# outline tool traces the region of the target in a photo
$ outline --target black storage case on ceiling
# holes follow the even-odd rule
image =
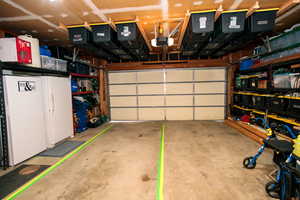
[[[198,53],[199,49],[203,47],[208,41],[210,36],[214,29],[214,21],[215,11],[211,12],[206,12],[192,13],[185,33],[181,47],[184,55],[192,55]]]
[[[102,45],[104,47],[113,49],[117,49],[120,47],[115,43],[118,42],[117,37],[117,33],[107,24],[103,24],[105,25],[91,25],[93,35],[93,39],[94,43]]]
[[[212,55],[222,48],[226,44],[228,43],[245,30],[246,11],[227,11],[222,13],[216,22],[215,26],[215,30],[212,37],[212,41],[210,41],[208,45],[204,47],[200,53],[200,55]]]
[[[84,27],[78,27],[74,28],[69,28],[69,38],[72,43],[76,45],[85,45],[91,42],[91,32],[87,29]]]
[[[125,48],[133,55],[139,59],[140,60],[145,60],[148,58],[149,50],[143,37],[136,23],[132,22],[128,22],[130,23],[122,23],[116,24],[117,30],[117,36],[118,40],[122,45]]]
[[[97,25],[91,25],[92,29],[93,36],[93,40],[95,44],[100,45],[100,46],[108,51],[124,60],[131,60],[132,58],[132,56],[127,53],[123,48],[117,38],[117,32],[112,29],[110,25],[106,24],[101,24]]]
[[[222,51],[218,51],[217,54],[218,56],[222,56],[226,54],[227,53],[240,49],[244,48],[251,40],[256,40],[259,36],[260,34],[272,31],[275,26],[275,22],[277,10],[275,9],[270,9],[268,10],[258,10],[246,19],[245,26],[245,31],[243,32],[223,48]]]
[[[267,32],[272,31],[275,25],[275,22],[277,10],[273,10],[259,10],[255,12],[250,16],[246,19],[247,32],[254,33],[263,32]]]

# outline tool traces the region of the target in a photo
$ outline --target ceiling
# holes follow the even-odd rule
[[[0,0],[0,27],[5,30],[20,34],[30,34],[40,39],[42,42],[49,43],[53,42],[63,44],[68,44],[68,38],[67,31],[61,28],[60,24],[67,25],[75,25],[87,23],[94,23],[111,21],[115,23],[120,21],[133,20],[138,20],[141,28],[143,29],[148,40],[154,39],[154,27],[158,22],[167,21],[163,26],[165,32],[170,32],[181,22],[180,28],[187,12],[214,9],[218,9],[222,4],[223,10],[250,9],[255,4],[256,0],[25,0]],[[288,0],[259,0],[260,9],[271,8],[281,8]],[[177,44],[181,34],[180,30],[174,37],[176,45]],[[178,50],[178,46],[175,45],[168,50]],[[284,22],[280,21],[280,26],[285,26]],[[154,52],[160,49],[153,49]]]

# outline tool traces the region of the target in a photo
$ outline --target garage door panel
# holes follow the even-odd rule
[[[225,76],[226,72],[225,69],[208,69],[206,70],[195,70],[195,80],[198,81],[216,81],[225,80]]]
[[[166,106],[193,106],[193,96],[191,95],[183,95],[179,96],[166,96]]]
[[[136,85],[110,85],[109,87],[110,91],[110,95],[136,95]]]
[[[120,120],[121,121],[125,121],[130,120],[134,121],[138,120],[137,117],[137,108],[112,108],[111,111],[111,119],[116,121]]]
[[[135,83],[136,81],[136,73],[134,72],[129,72],[127,73],[109,73],[109,80],[110,84],[125,83]]]
[[[195,86],[195,92],[198,93],[225,93],[225,83],[223,82],[210,82],[206,83],[196,83]]]
[[[166,72],[166,81],[169,82],[180,82],[189,81],[193,81],[193,70],[171,70]]]
[[[166,84],[166,94],[193,94],[193,84],[191,83],[168,83],[170,84]]]
[[[195,105],[198,106],[213,106],[211,105],[217,106],[215,105],[220,106],[224,106],[225,104],[225,95],[196,95],[195,98]]]
[[[195,120],[223,120],[224,118],[224,107],[197,107],[199,108],[195,108]]]
[[[139,120],[164,120],[164,108],[139,108]]]
[[[135,106],[136,108],[137,104],[137,98],[135,97],[110,97],[110,101],[111,107],[126,107],[133,106],[131,107]]]
[[[140,96],[138,97],[139,105],[140,106],[164,106],[164,96]]]
[[[193,120],[193,108],[166,108],[166,120]]]
[[[138,83],[143,83],[160,82],[164,82],[164,72],[162,71],[149,71],[147,72],[137,72],[137,79]]]
[[[159,94],[163,94],[164,92],[164,88],[162,84],[144,84],[142,85],[138,85],[138,94],[143,95]]]

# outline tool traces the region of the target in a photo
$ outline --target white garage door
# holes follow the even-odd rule
[[[132,71],[115,71],[109,72],[109,86],[110,106],[111,120],[115,121],[158,120],[215,120],[224,119],[225,112],[226,86],[226,68],[218,68],[184,69],[168,69],[154,70]]]

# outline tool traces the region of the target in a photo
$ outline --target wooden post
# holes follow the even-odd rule
[[[102,69],[100,69],[99,72],[99,88],[100,104],[100,111],[101,115],[108,115],[108,109],[107,94],[106,88],[107,88],[105,71]]]

